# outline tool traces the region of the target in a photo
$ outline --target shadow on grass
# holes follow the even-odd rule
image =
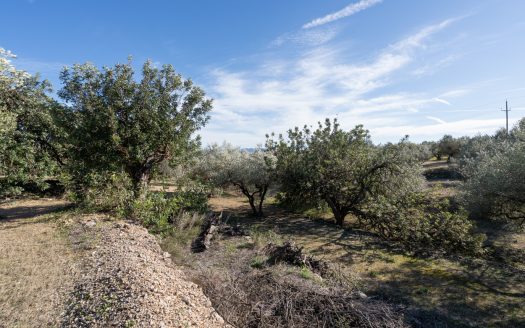
[[[239,224],[249,229],[271,230],[287,238],[294,240],[305,246],[310,254],[346,265],[351,268],[356,266],[371,274],[369,278],[365,277],[368,295],[398,304],[405,304],[419,321],[413,326],[428,327],[525,327],[525,272],[516,266],[508,265],[491,255],[484,259],[452,258],[439,260],[413,257],[407,255],[400,249],[378,238],[374,234],[349,227],[343,229],[324,219],[313,219],[291,213],[272,205],[266,207],[266,217],[262,219],[251,217],[246,203],[229,201],[223,211],[230,216],[230,222]]]
[[[11,223],[7,225],[0,226],[1,230],[12,229],[28,224],[35,223],[34,219],[45,215],[62,213],[70,210],[75,207],[74,204],[67,203],[57,204],[56,203],[33,205],[24,205],[7,208],[0,208],[0,224],[5,223]],[[38,222],[44,222],[45,220],[38,220]]]

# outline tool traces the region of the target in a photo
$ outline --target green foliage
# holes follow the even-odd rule
[[[205,193],[198,191],[182,191],[169,195],[162,193],[150,193],[145,199],[137,199],[133,202],[132,215],[151,231],[155,233],[169,233],[172,229],[185,228],[180,226],[181,222],[178,218],[183,213],[187,211],[202,213],[208,209],[207,201],[207,197]]]
[[[275,164],[275,159],[273,155],[259,148],[254,152],[243,151],[239,148],[226,144],[221,146],[214,145],[205,150],[201,161],[199,170],[212,184],[218,187],[222,187],[228,185],[232,185],[239,189],[248,199],[252,212],[256,216],[263,216],[263,211],[262,206],[268,191],[275,180],[274,172]]]
[[[46,187],[45,178],[56,174],[58,168],[56,160],[59,150],[53,137],[56,103],[47,94],[50,89],[48,83],[30,75],[26,72],[15,69],[10,60],[14,55],[0,48],[0,189],[0,196],[7,196],[21,192],[23,186],[27,184],[36,185],[43,189]]]
[[[68,131],[69,157],[68,169],[72,179],[84,184],[83,178],[91,172],[102,171],[127,173],[132,182],[136,196],[142,196],[146,191],[154,170],[162,161],[179,162],[198,147],[199,139],[193,137],[195,132],[207,123],[211,102],[200,88],[194,86],[191,80],[185,80],[175,72],[171,65],[164,65],[161,69],[156,68],[149,62],[144,63],[140,82],[135,77],[131,62],[124,64],[118,64],[111,68],[105,67],[102,71],[90,64],[78,65],[63,70],[60,77],[64,85],[58,94],[67,104],[63,114],[70,119],[64,122],[63,130]]]
[[[374,146],[367,131],[360,125],[348,132],[341,130],[336,120],[332,123],[328,118],[324,124],[320,124],[314,132],[305,126],[302,131],[298,127],[288,132],[288,140],[280,136],[278,140],[267,139],[267,148],[275,153],[277,160],[277,172],[281,186],[282,195],[289,204],[307,204],[311,206],[319,206],[320,202],[326,202],[332,211],[338,224],[342,226],[345,216],[349,213],[361,215],[361,209],[377,197],[387,195],[392,199],[418,190],[422,183],[419,163],[404,139],[400,144],[390,144],[380,147]]]
[[[251,259],[250,266],[255,269],[260,269],[264,268],[267,262],[267,257],[265,256],[258,255]]]
[[[369,204],[360,217],[360,224],[368,229],[377,233],[383,238],[399,242],[407,249],[416,251],[423,250],[432,250],[436,252],[471,254],[480,254],[485,235],[474,233],[474,226],[464,211],[454,212],[449,209],[450,206],[446,200],[436,200],[422,194],[414,194],[409,197],[405,197],[395,202],[385,197],[377,198],[375,202]]]
[[[510,136],[479,136],[471,139],[465,148],[460,160],[461,170],[466,180],[462,188],[462,200],[473,216],[478,217],[485,217],[514,223],[521,227],[525,226],[525,168],[525,122],[523,118],[511,132]]]
[[[123,173],[105,172],[92,172],[83,178],[84,184],[81,186],[83,191],[70,194],[71,199],[81,205],[85,210],[93,212],[108,212],[123,217],[128,213],[133,199],[132,183],[127,175]],[[75,198],[79,195],[82,195],[82,198]]]
[[[302,266],[299,272],[299,276],[304,279],[308,280],[312,280],[314,277],[314,273],[306,266]]]
[[[449,161],[453,158],[457,157],[460,152],[460,151],[462,144],[462,139],[458,139],[453,137],[450,135],[444,135],[442,139],[438,142],[437,146],[438,148],[437,150],[440,155],[447,155]]]

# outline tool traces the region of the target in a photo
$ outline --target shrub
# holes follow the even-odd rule
[[[159,233],[163,234],[168,233],[174,229],[184,229],[188,220],[182,221],[180,219],[183,212],[190,211],[203,213],[208,209],[207,202],[207,198],[206,194],[200,191],[183,191],[169,195],[162,193],[150,193],[145,199],[138,199],[133,202],[132,212],[132,216],[138,220],[153,233]]]
[[[479,136],[471,139],[467,144],[460,159],[461,171],[466,180],[462,187],[462,200],[472,216],[490,218],[511,222],[522,228],[525,226],[525,178],[525,137],[525,119],[522,119],[512,130],[509,136]]]
[[[359,125],[350,131],[343,131],[335,119],[332,123],[328,118],[324,124],[319,123],[318,129],[312,131],[306,126],[301,130],[297,128],[288,131],[288,139],[280,136],[278,140],[267,139],[267,148],[275,153],[277,160],[277,173],[285,203],[317,206],[324,201],[331,209],[337,224],[342,226],[345,218],[349,213],[360,217],[363,208],[369,200],[382,195],[397,197],[419,190],[423,182],[420,164],[406,139],[398,144],[390,144],[380,147],[371,144],[369,132]]]
[[[68,132],[68,169],[73,171],[90,172],[102,170],[112,170],[116,172],[125,172],[131,181],[136,198],[142,197],[147,191],[153,173],[164,160],[175,163],[184,159],[198,147],[199,140],[195,133],[207,123],[212,105],[212,101],[206,97],[204,91],[177,73],[171,65],[164,65],[157,69],[150,61],[143,64],[141,77],[136,77],[131,60],[127,63],[99,69],[91,64],[76,65],[64,68],[59,76],[64,86],[58,93],[63,102],[63,115],[69,117],[62,128]]]
[[[240,190],[248,199],[252,212],[254,216],[263,216],[263,203],[270,187],[274,182],[274,171],[275,161],[273,155],[259,148],[254,152],[245,151],[227,144],[220,146],[214,145],[206,150],[201,162],[201,171],[215,186],[220,187],[231,185]]]
[[[103,172],[105,173],[91,173],[83,178],[84,185],[78,188],[70,194],[70,198],[74,201],[78,202],[83,208],[89,211],[102,212],[110,212],[118,216],[124,216],[129,209],[133,198],[132,185],[130,180],[125,174],[111,173]],[[74,188],[72,182],[65,182],[70,189]]]
[[[377,233],[383,238],[399,242],[405,249],[416,251],[469,254],[473,255],[480,254],[485,236],[474,232],[474,227],[465,212],[450,212],[448,200],[433,200],[422,194],[416,194],[409,198],[404,198],[397,201],[393,201],[384,197],[378,198],[367,206],[359,220],[359,224]]]

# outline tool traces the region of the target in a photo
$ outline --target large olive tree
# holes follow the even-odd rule
[[[295,203],[305,203],[319,201],[324,201],[330,208],[338,225],[343,225],[345,217],[350,213],[362,219],[370,217],[367,213],[367,204],[383,195],[393,199],[398,195],[407,194],[417,190],[421,185],[420,165],[409,147],[403,147],[403,143],[396,145],[375,146],[371,143],[368,131],[359,125],[350,131],[343,131],[336,120],[332,122],[327,119],[323,124],[319,123],[318,129],[312,130],[306,126],[301,130],[297,128],[288,131],[288,139],[281,136],[277,140],[267,139],[267,147],[274,152],[277,158],[277,170],[281,184],[281,189],[287,199]]]
[[[261,149],[251,152],[226,144],[221,146],[213,145],[205,150],[200,165],[204,174],[214,185],[222,187],[228,185],[232,185],[239,189],[248,199],[253,215],[258,216],[263,216],[263,203],[269,189],[275,180],[274,176],[275,160],[273,155]]]
[[[60,77],[64,87],[58,94],[64,100],[70,120],[65,129],[69,131],[71,172],[77,182],[81,184],[87,173],[95,171],[125,171],[132,181],[136,197],[144,195],[156,166],[163,161],[177,161],[200,143],[195,133],[208,122],[208,114],[212,107],[212,101],[205,97],[204,91],[175,72],[171,64],[157,68],[148,61],[143,65],[141,76],[135,76],[131,62],[110,67],[105,67],[101,70],[90,64],[77,65],[63,70]]]
[[[0,194],[6,194],[17,190],[20,191],[22,186],[30,184],[37,184],[40,188],[45,186],[45,179],[51,175],[56,174],[57,164],[61,164],[60,158],[61,148],[57,142],[57,128],[55,123],[57,104],[48,96],[49,84],[45,81],[40,81],[37,76],[32,76],[24,71],[16,69],[12,62],[15,57],[12,53],[0,48],[0,185],[1,189]]]

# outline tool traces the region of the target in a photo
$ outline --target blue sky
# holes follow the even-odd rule
[[[510,120],[511,125],[525,114],[525,0],[444,0],[436,1],[396,0],[250,0],[134,1],[99,1],[3,0],[0,12],[0,46],[19,55],[14,64],[33,73],[38,72],[53,83],[55,90],[60,88],[58,74],[62,66],[89,61],[101,66],[124,62],[130,54],[138,66],[148,58],[158,64],[170,63],[186,77],[190,77],[215,99],[211,122],[201,132],[204,143],[227,141],[240,146],[251,147],[264,142],[266,132],[283,132],[291,127],[312,124],[327,117],[337,117],[344,128],[362,124],[370,130],[375,142],[397,141],[407,133],[415,141],[438,139],[445,133],[457,136],[492,132],[505,125],[504,114],[500,110],[507,98],[511,107]]]

